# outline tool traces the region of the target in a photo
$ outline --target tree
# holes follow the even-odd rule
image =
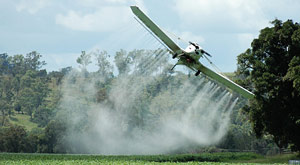
[[[273,27],[267,27],[261,30],[258,38],[253,40],[251,46],[252,48],[243,53],[238,56],[238,67],[237,74],[243,78],[243,83],[248,85],[255,94],[255,99],[251,100],[250,105],[244,109],[249,113],[256,135],[260,137],[265,134],[272,134],[276,143],[281,148],[286,147],[290,144],[293,150],[300,151],[300,101],[300,71],[300,25],[289,20],[283,23],[277,19],[272,22]]]
[[[118,53],[117,51],[115,57],[114,61],[118,69],[120,75],[125,74],[126,74],[130,71],[130,67],[129,67],[132,61],[131,60],[127,54],[125,50],[120,50]]]
[[[39,142],[38,151],[44,153],[49,153],[60,152],[60,154],[63,150],[63,145],[60,141],[62,138],[66,130],[66,126],[63,122],[59,121],[51,121],[46,127],[43,135],[40,137]]]
[[[38,126],[41,127],[45,127],[49,122],[53,114],[53,109],[51,109],[44,105],[40,106],[39,106],[35,112],[33,116],[34,118],[33,117],[33,122],[38,123]]]
[[[45,99],[49,92],[48,85],[45,79],[38,77],[44,74],[38,75],[42,72],[39,72],[28,70],[24,76],[22,76],[20,83],[22,88],[19,95],[18,99],[17,104],[22,106],[21,109],[25,111],[31,118],[32,120],[32,116],[33,112],[37,110],[40,105],[45,101]]]
[[[27,135],[26,130],[21,126],[13,125],[7,128],[3,127],[0,131],[0,141],[2,145],[0,145],[0,151],[3,152],[25,152],[27,147]]]
[[[26,148],[26,152],[31,153],[36,153],[38,150],[40,139],[43,135],[44,133],[44,129],[40,128],[34,128],[30,131],[27,131],[27,139],[26,144],[27,142]]]
[[[22,55],[14,55],[11,60],[13,67],[12,72],[13,76],[15,76],[19,74],[24,74],[26,73],[25,60],[24,56]]]
[[[1,121],[1,126],[4,126],[5,124],[7,114],[8,115],[9,115],[12,107],[11,104],[12,97],[13,97],[11,81],[12,78],[9,76],[1,76],[0,79],[0,110],[2,118]]]
[[[10,61],[8,56],[5,52],[4,54],[0,54],[0,74],[7,74],[9,71],[11,67]]]
[[[30,88],[25,88],[23,89],[22,89],[20,93],[20,97],[18,99],[18,104],[22,105],[21,106],[21,109],[25,112],[30,116],[30,118],[31,120],[33,116],[32,115],[34,111],[37,106],[38,102],[37,104],[37,94]]]
[[[42,56],[38,53],[36,51],[32,51],[34,52],[31,52],[27,54],[25,60],[24,58],[25,66],[26,70],[38,70],[42,68],[42,66],[46,65],[45,61],[40,61],[40,59]]]
[[[100,76],[107,78],[111,78],[113,74],[112,71],[113,73],[113,67],[109,61],[108,58],[111,56],[105,51],[101,51],[101,53],[98,49],[98,51],[94,52],[95,58],[96,56],[97,64],[96,64],[99,68],[97,72],[101,75]]]
[[[91,55],[89,52],[88,54],[84,51],[82,51],[82,55],[81,53],[80,57],[77,58],[76,62],[81,65],[82,69],[85,70],[86,70],[86,68],[91,62]]]
[[[82,73],[86,79],[88,76],[87,66],[91,63],[92,63],[91,58],[91,53],[88,53],[88,54],[84,51],[82,51],[82,55],[81,53],[80,57],[78,57],[76,61],[79,65],[80,63],[80,66]]]

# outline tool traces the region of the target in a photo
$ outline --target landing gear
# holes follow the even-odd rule
[[[174,59],[179,55],[176,53],[171,57]]]
[[[173,70],[177,64],[175,64],[172,68],[171,70]]]
[[[195,74],[195,76],[198,76],[199,75],[201,71],[199,69]]]

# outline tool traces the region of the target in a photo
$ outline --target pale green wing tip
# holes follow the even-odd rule
[[[131,9],[134,13],[134,10],[140,9],[136,6],[130,6]]]

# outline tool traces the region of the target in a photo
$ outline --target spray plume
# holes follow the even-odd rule
[[[75,70],[72,71],[66,76],[62,86],[62,92],[63,96],[61,100],[60,107],[57,117],[64,121],[67,127],[67,131],[61,140],[68,152],[73,153],[114,154],[158,154],[171,153],[191,145],[206,146],[212,145],[218,143],[226,133],[230,122],[230,114],[238,99],[233,99],[231,94],[214,83],[203,77],[190,77],[181,73],[173,74],[169,73],[170,65],[167,57],[171,57],[165,49],[158,49],[154,51],[144,51],[140,52],[136,50],[130,53],[139,53],[143,56],[135,56],[130,69],[124,74],[120,74],[109,82],[103,77],[96,74],[88,76],[82,72]],[[106,99],[100,102],[95,101],[98,89],[96,85],[104,82],[109,85],[105,93]],[[151,91],[157,91],[152,94]]]

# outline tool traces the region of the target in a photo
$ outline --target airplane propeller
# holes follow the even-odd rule
[[[205,51],[196,43],[189,41],[189,44],[193,45],[195,48],[199,50],[200,48],[201,53],[206,55],[210,57],[212,57],[209,53]]]

